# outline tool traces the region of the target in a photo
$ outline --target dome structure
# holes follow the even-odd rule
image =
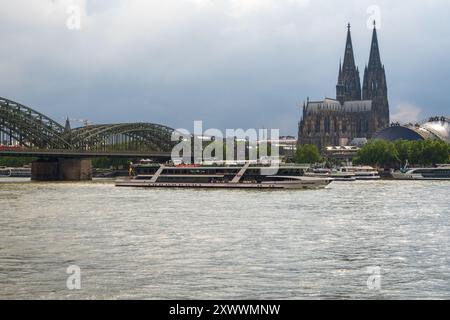
[[[397,124],[381,130],[374,134],[373,139],[379,139],[389,141],[403,140],[414,141],[424,140],[428,139],[446,141],[444,142],[450,143],[450,118],[446,117],[433,117],[421,124],[409,125],[404,126]]]
[[[432,118],[421,126],[421,130],[427,131],[428,132],[436,138],[447,142],[450,143],[450,118],[443,117],[439,117],[437,118]]]

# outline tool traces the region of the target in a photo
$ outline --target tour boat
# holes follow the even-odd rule
[[[392,175],[393,178],[399,180],[450,180],[450,166],[442,166],[435,168],[418,168],[412,169],[412,168],[405,172],[393,172]]]
[[[248,163],[244,165],[236,166],[171,166],[152,164],[134,164],[130,165],[130,177],[123,179],[117,179],[115,185],[118,187],[142,187],[165,188],[194,188],[251,189],[319,189],[324,188],[331,183],[334,179],[324,178],[308,177],[304,176],[304,168],[296,166],[280,166],[275,173],[271,167],[259,166],[252,166]]]

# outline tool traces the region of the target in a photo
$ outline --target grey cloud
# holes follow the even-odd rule
[[[84,9],[81,31],[69,31],[65,27],[67,1],[2,1],[0,15],[0,38],[8,44],[0,52],[0,95],[32,105],[56,119],[68,115],[100,122],[145,121],[159,122],[174,127],[191,127],[194,120],[203,120],[208,127],[228,128],[271,127],[281,129],[282,134],[295,134],[299,115],[297,104],[308,98],[321,98],[325,95],[334,96],[339,60],[344,50],[346,23],[351,22],[357,61],[361,71],[368,58],[371,33],[366,27],[367,9],[374,1],[278,0],[209,0],[95,1],[79,2]],[[450,34],[450,23],[444,14],[450,9],[448,1],[385,1],[375,2],[381,9],[382,27],[379,33],[382,57],[387,69],[391,105],[394,113],[397,106],[407,103],[421,108],[423,117],[439,114],[448,114],[448,89],[450,85],[448,58]]]

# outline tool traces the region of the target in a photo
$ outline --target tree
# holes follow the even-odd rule
[[[36,158],[30,158],[10,157],[0,157],[0,166],[9,167],[21,167],[25,165],[28,165],[37,160]]]
[[[414,165],[423,163],[423,141],[413,141],[415,142],[410,142],[410,152],[409,159],[410,164]]]
[[[379,140],[368,142],[359,152],[357,156],[354,160],[354,164],[364,164],[378,166],[394,166],[397,164],[404,164],[407,160],[412,165],[419,165],[426,166],[439,164],[449,162],[450,145],[445,142],[436,140],[412,141],[402,141],[390,142]]]
[[[397,151],[398,156],[399,160],[402,164],[406,163],[406,161],[410,161],[411,151],[411,142],[409,141],[403,140],[399,140],[394,142],[394,145]]]
[[[319,150],[318,149],[315,145],[311,145],[307,144],[302,146],[298,146],[297,150],[295,154],[294,159],[296,163],[307,164],[311,164],[318,163],[322,161]]]
[[[117,169],[120,167],[128,167],[129,163],[135,160],[133,159],[121,159],[106,157],[101,157],[99,158],[93,158],[92,161],[92,165],[94,168],[103,169],[107,169],[112,168]]]
[[[442,141],[434,140],[426,140],[423,144],[423,148],[421,160],[422,159],[421,164],[426,165],[433,165],[445,163],[448,159],[449,155],[448,144]]]
[[[353,162],[356,164],[372,165],[377,167],[394,166],[400,161],[398,153],[393,143],[382,140],[375,140],[371,141],[361,148]]]

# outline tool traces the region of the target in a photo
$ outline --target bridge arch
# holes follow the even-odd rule
[[[0,131],[9,136],[23,146],[30,147],[44,148],[63,149],[70,148],[70,143],[63,138],[64,127],[50,118],[35,110],[18,103],[5,98],[0,97]]]
[[[158,151],[169,152],[174,144],[170,141],[174,129],[163,125],[151,123],[128,123],[92,125],[71,129],[67,129],[56,121],[33,109],[8,99],[0,97],[0,133],[22,146],[41,149],[78,150],[117,151]]]
[[[164,151],[169,152],[172,148],[171,136],[175,129],[162,125],[150,123],[123,123],[121,124],[108,124],[87,126],[71,130],[66,139],[71,141],[73,146],[78,149],[83,149],[109,151],[133,150],[138,151],[148,150],[155,151]]]

